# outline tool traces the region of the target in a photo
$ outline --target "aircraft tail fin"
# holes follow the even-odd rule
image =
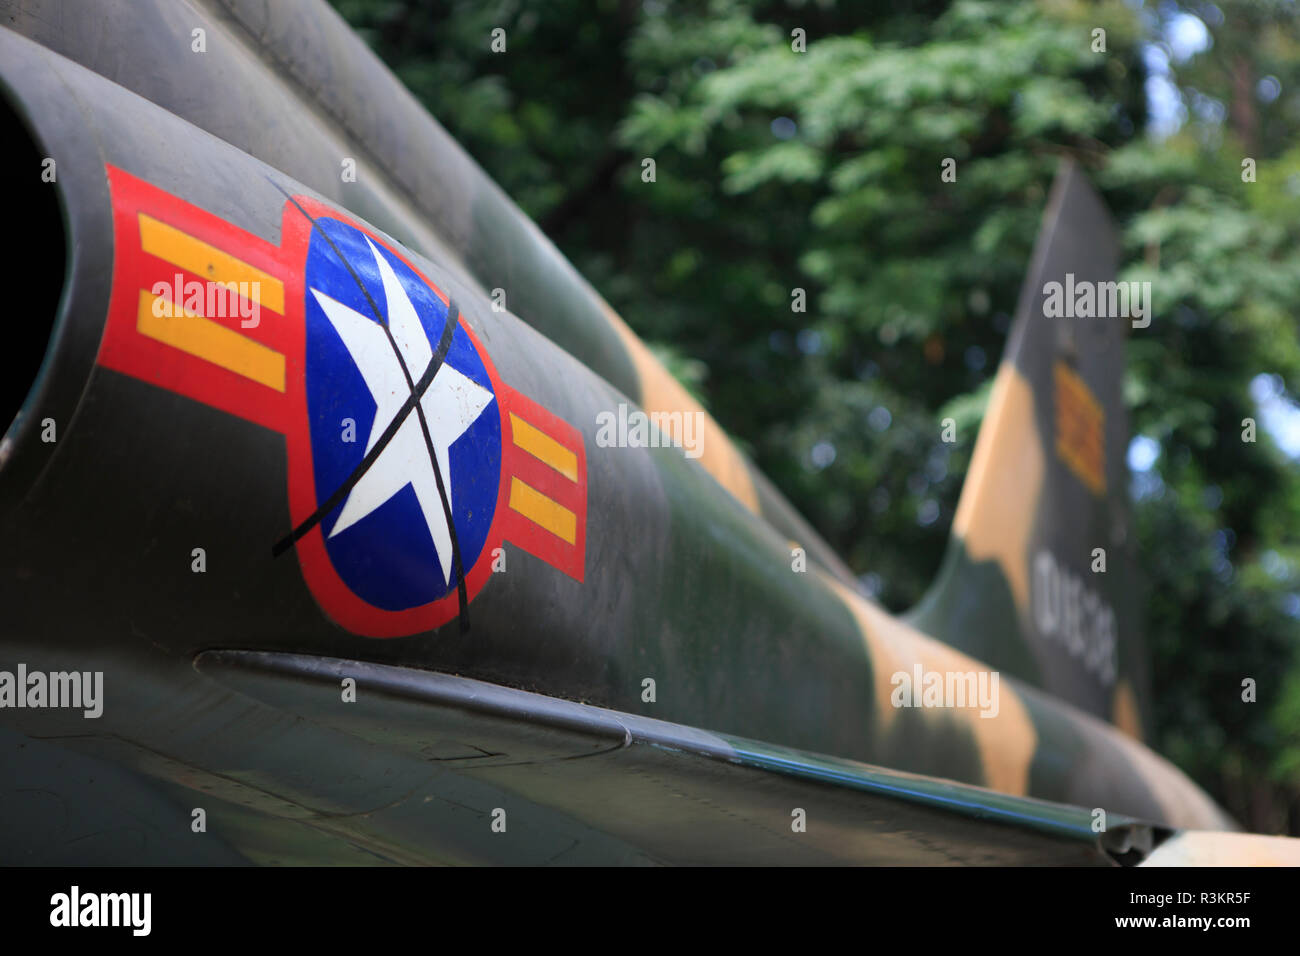
[[[1082,172],[1068,160],[1058,172],[959,502],[946,555],[936,582],[908,618],[928,633],[1016,677],[1040,687],[1140,737],[1147,676],[1139,608],[1134,583],[1127,465],[1128,423],[1122,395],[1125,343],[1129,327],[1146,327],[1151,309],[1149,284],[1114,282],[1119,248],[1110,215]]]

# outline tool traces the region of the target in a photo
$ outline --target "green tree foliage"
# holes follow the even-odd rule
[[[699,0],[396,3],[389,0],[334,0],[400,77],[649,342],[892,609],[916,602],[936,570],[1058,157],[1070,154],[1088,168],[1125,231],[1125,278],[1152,281],[1157,315],[1150,329],[1132,336],[1127,390],[1135,431],[1157,456],[1134,480],[1158,725],[1152,744],[1186,768],[1251,829],[1300,832],[1300,492],[1294,466],[1263,426],[1254,444],[1241,441],[1242,421],[1300,395],[1300,146],[1300,36],[1290,2],[1242,2],[1136,9],[1122,2],[975,0],[891,3]],[[1164,92],[1174,111],[1171,137],[1148,136],[1148,94]],[[1197,53],[1183,49],[1191,13],[1210,28]],[[951,414],[959,424],[957,445],[941,442],[939,420]],[[1241,702],[1241,680],[1258,681],[1258,703]],[[490,32],[506,29],[507,53],[492,52]],[[656,159],[655,183],[640,179],[644,157]],[[1242,182],[1244,158],[1256,160],[1256,182]],[[940,176],[946,159],[955,160],[956,183]],[[1105,52],[1094,50],[1096,28],[1105,29]]]

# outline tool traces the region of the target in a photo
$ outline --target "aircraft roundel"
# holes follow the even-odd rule
[[[275,245],[111,165],[116,251],[112,299],[98,363],[284,434],[291,527],[267,551],[295,551],[307,586],[324,612],[345,629],[364,636],[389,637],[426,632],[467,614],[467,605],[482,589],[506,540],[580,582],[584,574],[586,519],[586,461],[582,432],[500,380],[490,358],[450,297],[419,271],[406,254],[347,214],[307,197],[285,195],[280,242]]]
[[[454,526],[462,564],[472,568],[481,553],[497,507],[500,479],[502,426],[492,378],[468,331],[448,315],[448,301],[403,261],[355,227],[336,219],[320,218],[310,240],[305,269],[305,382],[310,456],[317,504],[345,482],[388,429],[428,366],[449,322],[455,326],[440,370],[378,456],[324,520],[325,546],[331,563],[351,591],[376,607],[400,611],[432,602],[456,589],[451,533]],[[373,316],[376,309],[387,318],[386,327]]]

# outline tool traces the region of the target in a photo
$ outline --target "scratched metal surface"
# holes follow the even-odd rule
[[[1149,828],[1115,817],[1105,838],[1091,832],[1089,812],[805,754],[454,677],[335,659],[242,652],[209,652],[195,663],[202,678],[184,707],[155,715],[175,727],[168,749],[200,755],[201,765],[106,736],[80,735],[36,741],[23,757],[28,797],[0,788],[0,811],[45,810],[20,839],[3,850],[6,863],[43,863],[130,858],[144,862],[421,864],[1116,865],[1112,851],[1153,838]],[[64,791],[79,773],[107,768],[126,779],[106,778],[94,817],[50,812],[54,805],[75,806]],[[356,703],[343,704],[338,687],[344,674],[358,680]],[[191,834],[189,807],[206,809],[207,833]],[[806,830],[796,833],[791,824],[796,807],[806,814]],[[491,829],[496,809],[504,810],[505,832]],[[0,751],[8,757],[15,740],[4,734]]]

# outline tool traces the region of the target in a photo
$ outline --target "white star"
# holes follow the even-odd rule
[[[401,365],[381,324],[320,292],[311,290],[362,374],[377,406],[366,449],[368,454],[410,395],[403,366],[413,382],[419,382],[433,356],[429,341],[410,298],[388,262],[367,238],[380,272],[387,304],[388,326],[401,354]],[[330,534],[331,539],[371,513],[408,485],[413,487],[440,561],[446,585],[450,580],[452,557],[450,534],[418,415],[412,408],[389,443],[352,489]],[[494,395],[445,362],[420,400],[452,513],[449,449],[492,401]]]

